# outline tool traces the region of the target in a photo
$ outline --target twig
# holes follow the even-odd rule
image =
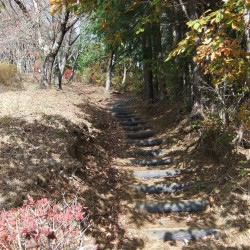
[[[226,176],[222,177],[218,179],[219,182],[218,185],[209,193],[212,194],[220,184],[222,180],[223,180],[227,177],[224,177]]]
[[[9,249],[2,243],[1,242],[1,246],[2,246],[7,250]]]
[[[35,185],[46,192],[49,196],[51,198],[53,198],[49,192],[44,188],[43,188],[37,184],[34,183],[34,185]]]
[[[20,232],[17,220],[16,222],[16,226],[18,234],[17,233],[17,238],[19,249],[22,250],[23,249],[22,246],[21,241]]]
[[[0,153],[3,155],[12,155],[10,156],[17,155],[28,155],[26,154],[22,153],[24,154],[18,153]]]
[[[247,193],[248,191],[248,190],[244,188],[236,181],[228,174],[226,175],[239,187],[242,191]]]

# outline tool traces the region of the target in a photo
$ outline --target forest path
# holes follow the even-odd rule
[[[45,197],[64,203],[65,197],[70,201],[72,197],[77,197],[78,201],[86,207],[88,233],[98,245],[98,249],[116,249],[120,250],[153,249],[249,249],[249,225],[247,217],[249,214],[247,198],[241,187],[246,188],[247,178],[243,179],[241,169],[245,160],[244,155],[234,154],[226,156],[219,163],[208,157],[203,147],[198,147],[202,130],[197,129],[197,123],[186,122],[185,114],[180,115],[177,109],[167,109],[165,105],[155,104],[145,104],[137,98],[113,93],[105,95],[103,87],[78,83],[63,87],[64,91],[46,90],[1,93],[1,124],[0,191],[0,208],[7,209],[20,207],[29,195],[38,200]],[[213,235],[215,229],[221,229],[221,236],[218,240]],[[205,234],[213,234],[204,238],[188,241],[191,237],[198,238]],[[166,236],[171,241],[163,241]],[[41,100],[45,100],[41,108]],[[210,207],[203,211],[204,206]],[[182,239],[174,242],[173,239]],[[189,210],[202,210],[197,212]],[[176,231],[182,229],[187,231]]]
[[[162,138],[154,128],[152,123],[149,125],[147,120],[145,120],[129,105],[130,99],[115,100],[111,105],[111,112],[123,128],[128,145],[127,158],[122,160],[119,167],[133,175],[134,179],[134,183],[130,186],[133,196],[129,205],[127,206],[131,209],[124,219],[126,224],[126,232],[129,237],[137,237],[143,240],[144,244],[143,248],[139,247],[134,249],[182,249],[181,247],[191,240],[207,240],[211,238],[219,238],[220,234],[217,223],[214,219],[209,220],[207,212],[212,204],[210,200],[203,196],[199,197],[199,192],[188,194],[186,191],[194,188],[196,184],[190,173],[183,178],[183,174],[186,170],[175,166],[173,157],[168,157],[168,151],[165,144],[166,138]]]

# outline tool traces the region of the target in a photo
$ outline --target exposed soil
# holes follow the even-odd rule
[[[190,122],[184,114],[180,114],[174,109],[168,111],[165,107],[144,104],[135,100],[129,102],[131,109],[135,109],[139,116],[150,122],[160,136],[166,138],[165,149],[163,156],[170,156],[174,158],[174,167],[178,167],[184,170],[184,174],[176,179],[181,182],[194,181],[193,187],[183,194],[177,193],[170,198],[206,198],[211,202],[212,208],[204,214],[192,214],[166,215],[162,216],[139,213],[132,209],[134,201],[139,198],[148,198],[134,193],[130,185],[137,183],[130,170],[139,169],[127,161],[127,147],[124,133],[118,123],[109,112],[109,105],[115,100],[127,97],[119,94],[105,94],[104,89],[100,87],[76,83],[64,87],[63,92],[52,89],[46,90],[29,90],[17,92],[8,92],[0,94],[0,183],[0,208],[5,209],[20,206],[29,194],[37,199],[47,197],[55,200],[70,199],[72,194],[77,195],[79,201],[87,207],[90,226],[88,232],[96,241],[100,249],[249,249],[250,235],[249,198],[247,193],[248,185],[248,173],[245,169],[249,168],[250,151],[241,149],[232,151],[219,161],[210,157],[205,157],[204,149],[197,147],[200,136],[200,130]],[[173,226],[178,227],[184,223],[191,227],[198,222],[200,227],[204,225],[219,227],[224,232],[221,239],[208,238],[198,242],[190,242],[182,243],[176,242],[160,243],[145,238],[140,232],[139,227],[162,223],[169,220],[173,221]],[[152,198],[156,200],[169,197],[159,195]]]

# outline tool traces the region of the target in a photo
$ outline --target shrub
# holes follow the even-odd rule
[[[0,248],[3,249],[80,249],[84,243],[82,223],[85,218],[82,205],[78,203],[74,203],[65,205],[59,204],[49,200],[46,198],[35,201],[31,197],[26,201],[25,201],[22,207],[15,209],[14,208],[7,211],[3,210],[0,214]],[[93,245],[89,249],[95,249]]]
[[[16,65],[5,63],[0,63],[0,85],[6,87],[14,89],[18,89],[22,88],[22,84],[20,79],[19,75],[17,71]]]
[[[219,161],[226,157],[227,155],[232,153],[233,147],[233,142],[232,144],[233,137],[232,133],[221,124],[223,123],[216,121],[213,122],[208,124],[204,124],[204,130],[199,140],[198,147],[200,152],[206,157],[208,157],[216,161]]]

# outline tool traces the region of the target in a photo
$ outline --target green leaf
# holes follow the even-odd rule
[[[221,13],[223,12],[218,11],[216,15],[215,22],[218,23],[222,21],[224,17],[225,16]]]
[[[145,31],[144,28],[139,28],[136,32],[137,35],[144,32]]]
[[[193,26],[194,29],[198,31],[200,28],[200,23],[196,22]]]

